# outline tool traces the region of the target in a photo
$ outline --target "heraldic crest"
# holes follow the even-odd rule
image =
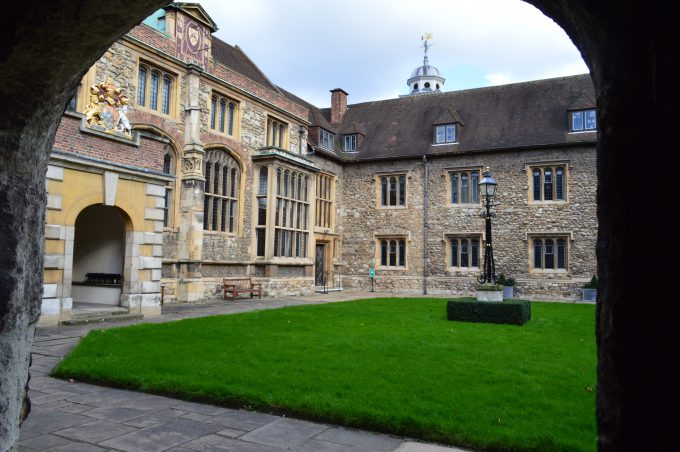
[[[127,138],[132,139],[131,125],[127,115],[129,100],[124,94],[123,96],[121,89],[113,85],[112,81],[108,80],[91,86],[89,90],[90,97],[89,102],[85,110],[86,120],[87,126],[93,129]]]

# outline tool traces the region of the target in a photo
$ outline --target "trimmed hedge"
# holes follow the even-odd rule
[[[525,300],[508,300],[501,302],[467,301],[452,300],[447,302],[447,320],[487,323],[524,325],[531,317],[531,306],[529,302]]]

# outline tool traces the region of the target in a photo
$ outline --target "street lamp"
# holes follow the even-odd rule
[[[479,183],[480,193],[485,199],[486,211],[481,213],[480,217],[486,220],[486,243],[485,248],[483,272],[478,278],[478,281],[483,284],[487,283],[494,284],[498,281],[498,277],[495,272],[495,264],[493,255],[492,240],[491,218],[497,216],[490,211],[491,205],[491,201],[495,194],[497,186],[496,180],[492,178],[490,170],[486,167],[482,179]]]

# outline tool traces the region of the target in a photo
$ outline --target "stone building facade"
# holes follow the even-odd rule
[[[376,289],[415,292],[470,294],[475,286],[485,238],[476,184],[487,166],[498,181],[494,244],[498,270],[517,279],[516,294],[530,298],[576,298],[581,285],[595,273],[595,153],[596,133],[592,84],[586,75],[450,93],[437,92],[348,106],[345,90],[331,90],[332,108],[321,110],[272,83],[241,50],[212,36],[217,26],[198,4],[172,3],[127,33],[90,69],[64,115],[56,136],[47,177],[48,206],[45,246],[45,282],[41,323],[54,324],[67,319],[82,302],[119,306],[148,315],[158,314],[162,303],[187,302],[221,295],[223,277],[250,277],[263,285],[265,296],[308,293],[318,288],[366,289],[370,286],[369,269],[376,269]]]

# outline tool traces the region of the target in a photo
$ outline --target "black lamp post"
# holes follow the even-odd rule
[[[479,182],[480,194],[485,198],[485,203],[486,211],[481,213],[480,217],[486,220],[486,242],[484,256],[483,272],[478,278],[479,282],[483,284],[487,283],[494,284],[498,281],[498,277],[495,272],[495,264],[493,255],[492,238],[491,218],[496,217],[495,213],[491,213],[491,201],[495,194],[497,185],[496,180],[492,178],[491,173],[488,167],[484,171],[482,180]]]

